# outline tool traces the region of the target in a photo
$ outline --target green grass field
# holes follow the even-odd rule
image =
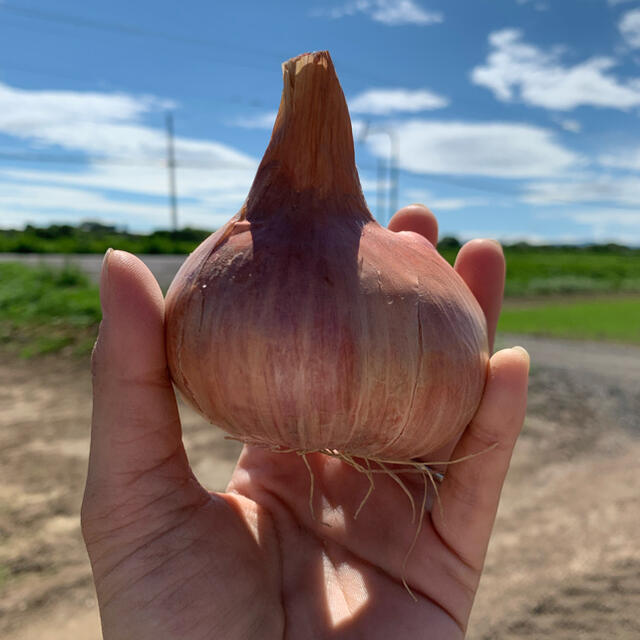
[[[640,249],[632,249],[613,245],[578,247],[539,247],[514,245],[504,247],[507,269],[505,297],[513,297],[550,296],[568,294],[599,294],[640,292]],[[458,250],[453,248],[440,248],[441,252],[452,265]]]
[[[574,301],[539,302],[531,305],[513,306],[507,302],[500,318],[498,330],[503,332],[529,334],[563,338],[611,341],[640,344],[640,297],[626,298],[619,299],[611,298]]]
[[[90,283],[85,275],[73,268],[54,270],[42,267],[34,268],[12,263],[0,263],[0,344],[3,348],[26,357],[61,351],[85,355],[90,351],[101,315],[99,301],[98,288]]]
[[[515,246],[505,248],[507,263],[506,304],[499,326],[499,331],[583,339],[606,340],[640,344],[640,250],[615,246],[593,247],[542,247]],[[25,357],[59,351],[81,354],[88,353],[93,343],[100,318],[98,290],[82,273],[73,268],[54,270],[43,267],[34,268],[14,263],[0,263],[0,346]],[[187,244],[186,250],[192,250],[197,243],[195,236],[206,232],[193,232],[195,237],[188,239],[169,236],[164,238],[176,251],[181,242]],[[458,250],[453,241],[440,247],[444,256],[452,263]],[[151,239],[147,238],[139,242],[148,249]],[[113,242],[114,247],[123,246],[118,242]]]

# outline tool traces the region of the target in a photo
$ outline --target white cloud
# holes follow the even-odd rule
[[[137,97],[124,94],[88,93],[69,91],[36,91],[19,89],[0,83],[0,132],[39,145],[53,146],[94,156],[162,163],[166,155],[166,135],[163,129],[152,128],[141,123],[141,117],[155,109],[167,107],[168,102],[147,96]],[[175,143],[177,161],[186,164],[203,164],[245,167],[254,163],[252,158],[220,143],[176,136]]]
[[[537,11],[547,11],[550,9],[549,5],[545,2],[538,1],[532,2],[532,0],[516,0],[517,4],[522,5],[528,4],[532,4],[533,8]]]
[[[258,115],[238,117],[230,122],[231,125],[251,129],[267,129],[269,130],[273,128],[277,114],[277,111],[270,111]]]
[[[539,211],[536,216],[540,221],[549,220],[557,221],[561,219],[570,221],[578,226],[573,233],[580,237],[582,242],[594,242],[598,243],[615,242],[626,245],[640,245],[640,208],[605,207],[573,208],[562,207],[552,211]],[[580,228],[587,228],[588,232],[580,232]]]
[[[538,233],[523,231],[517,231],[505,232],[504,229],[496,229],[480,228],[478,229],[465,229],[454,234],[459,240],[463,242],[478,238],[489,238],[494,239],[504,244],[512,244],[520,242],[525,242],[532,245],[539,245],[550,244],[554,242],[563,241],[556,236],[549,236]],[[570,240],[577,242],[577,237]]]
[[[572,119],[554,118],[554,121],[563,129],[570,132],[575,133],[579,133],[582,129],[582,125],[578,120]]]
[[[609,72],[617,64],[613,58],[595,57],[573,65],[564,65],[561,60],[563,50],[556,48],[546,51],[522,41],[522,32],[513,28],[490,33],[489,40],[491,51],[484,65],[476,67],[472,72],[472,82],[490,89],[498,100],[510,102],[518,99],[527,104],[557,110],[570,110],[583,105],[627,109],[640,105],[640,80],[635,79],[624,82]]]
[[[616,175],[605,175],[588,172],[584,172],[571,179],[535,181],[526,185],[521,200],[526,203],[535,206],[534,217],[541,221],[553,221],[544,226],[548,229],[554,229],[559,219],[581,225],[567,235],[546,232],[544,237],[540,236],[538,241],[531,237],[526,240],[532,243],[567,242],[618,242],[622,244],[635,245],[640,243],[640,183],[637,179]],[[484,235],[493,236],[504,241],[517,242],[519,234],[497,231],[492,234],[485,230]],[[460,237],[468,237],[464,233]]]
[[[628,45],[633,48],[640,48],[640,9],[634,9],[624,14],[621,19],[618,26],[621,33]]]
[[[635,246],[640,244],[640,229],[616,224],[602,224],[594,223],[587,219],[582,222],[573,219],[572,214],[567,215],[563,214],[555,215],[554,219],[561,218],[575,222],[583,226],[577,228],[573,233],[544,233],[528,231],[511,231],[505,232],[504,229],[494,228],[465,229],[453,234],[464,242],[476,238],[492,238],[504,244],[510,244],[525,242],[531,245],[547,245],[552,244],[579,245],[587,243],[599,243],[614,242],[629,246]],[[590,212],[595,216],[602,215],[606,216],[607,211]],[[590,227],[585,231],[584,226]]]
[[[439,211],[450,211],[488,205],[490,203],[489,199],[481,197],[455,197],[457,198],[438,197],[428,190],[418,189],[408,189],[404,194],[409,201],[422,203],[431,209],[436,213]]]
[[[486,205],[487,201],[479,198],[475,199],[473,198],[435,198],[429,202],[429,207],[432,207],[435,212],[440,211],[457,210],[474,207]]]
[[[523,200],[532,204],[553,205],[583,203],[605,203],[622,206],[640,206],[640,182],[637,178],[606,175],[594,175],[575,180],[549,181],[537,182],[527,185]]]
[[[51,122],[59,123],[94,122],[121,122],[135,119],[152,108],[166,106],[165,102],[149,96],[136,97],[125,94],[113,94],[65,91],[36,91],[19,89],[0,83],[0,128],[7,133],[19,135],[26,130],[33,129],[37,131]]]
[[[379,115],[387,115],[394,112],[407,112],[414,113],[426,110],[433,110],[446,107],[449,103],[449,99],[424,89],[413,90],[407,89],[374,88],[366,91],[349,100],[349,108],[352,113],[359,113]]]
[[[603,166],[634,171],[640,171],[640,147],[632,149],[621,149],[614,153],[603,154],[599,157],[599,161]]]
[[[362,170],[358,169],[360,183],[364,193],[375,194],[379,187],[387,192],[393,183],[390,179],[384,178],[379,180],[377,175],[376,175],[369,169]]]
[[[552,132],[532,125],[497,122],[464,122],[420,120],[416,119],[396,124],[393,128],[398,143],[400,168],[419,173],[428,173],[488,176],[506,178],[520,178],[552,176],[568,170],[581,162],[581,158],[555,141]],[[380,136],[374,136],[367,141],[373,154],[387,157],[389,152],[389,140]]]
[[[410,24],[421,25],[429,25],[443,22],[443,15],[439,12],[427,10],[423,8],[413,0],[351,0],[342,6],[329,9],[319,9],[313,12],[314,15],[324,15],[335,19],[362,13],[368,16],[373,20],[389,26],[397,26]]]
[[[151,197],[164,197],[167,192],[167,170],[163,167],[112,165],[92,165],[77,171],[63,171],[20,169],[0,169],[0,177],[7,181],[11,180],[46,185],[61,185],[74,187],[86,190],[105,190]],[[177,184],[179,196],[183,198],[221,198],[226,194],[231,194],[235,200],[241,192],[246,196],[255,172],[255,168],[248,168],[244,170],[219,168],[211,169],[190,169],[177,167]]]
[[[352,133],[355,143],[359,142],[363,134],[367,132],[369,126],[368,122],[362,119],[358,119],[352,118],[351,121],[352,129]]]
[[[166,226],[166,207],[163,201],[167,194],[166,153],[166,135],[164,129],[147,126],[142,119],[171,105],[154,97],[66,91],[26,91],[0,83],[0,133],[21,141],[22,146],[46,148],[83,154],[88,161],[74,170],[30,169],[0,168],[0,219],[5,226],[18,217],[23,221],[41,219],[42,212],[48,212],[52,218],[68,220],[72,213],[77,220],[91,216],[102,220],[123,221],[136,228]],[[178,165],[177,177],[181,224],[199,224],[206,227],[216,226],[236,212],[246,196],[257,167],[255,159],[233,148],[215,141],[177,136],[174,140]],[[113,197],[112,192],[121,194],[119,198]]]
[[[149,229],[167,227],[169,223],[168,206],[166,199],[166,186],[163,192],[162,186],[166,183],[166,174],[159,169],[152,184],[154,195],[145,201],[112,196],[102,191],[91,188],[90,174],[74,182],[71,176],[43,171],[0,171],[0,188],[2,195],[0,202],[0,219],[2,227],[21,226],[27,223],[76,222],[85,219],[99,220],[135,229]],[[246,196],[250,182],[235,191],[210,189],[193,190],[188,181],[182,180],[178,172],[179,222],[181,226],[188,225],[211,229],[220,226],[238,210]],[[141,189],[147,197],[150,191]]]
[[[617,225],[625,227],[637,227],[640,232],[640,209],[633,210],[627,209],[600,209],[588,211],[574,211],[563,214],[573,221],[583,224],[600,227],[604,226]]]
[[[157,204],[123,202],[116,199],[110,199],[99,193],[88,191],[79,192],[78,189],[42,184],[15,183],[11,184],[2,183],[2,209],[20,211],[36,208],[41,211],[57,211],[72,212],[76,214],[85,212],[123,214],[134,215],[152,219],[157,216],[160,208]]]

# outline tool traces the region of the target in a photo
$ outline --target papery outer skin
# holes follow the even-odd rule
[[[242,210],[225,226],[210,237],[188,258],[169,289],[166,302],[166,333],[169,368],[178,388],[204,416],[236,438],[265,445],[305,451],[331,449],[355,456],[402,460],[425,456],[458,435],[472,417],[483,391],[489,357],[484,315],[465,283],[426,240],[413,232],[393,233],[377,224],[368,210],[358,179],[348,108],[328,51],[301,55],[283,64],[284,89],[272,136]]]
[[[237,439],[304,451],[334,449],[354,456],[398,460],[425,457],[459,435],[474,414],[483,392],[489,358],[485,318],[469,288],[426,239],[410,232],[394,233],[367,219],[349,218],[329,212],[325,216],[287,217],[251,222],[238,215],[208,239],[187,259],[171,286],[166,299],[167,352],[171,374],[180,391],[202,415]]]

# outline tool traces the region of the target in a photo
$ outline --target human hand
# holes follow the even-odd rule
[[[103,320],[93,357],[94,395],[90,461],[82,515],[83,533],[92,565],[105,639],[204,639],[405,638],[462,639],[477,588],[505,474],[525,413],[528,357],[522,349],[507,349],[492,356],[484,397],[474,419],[458,441],[437,454],[453,460],[485,450],[483,454],[445,468],[437,506],[429,509],[405,569],[402,563],[417,531],[405,493],[391,477],[376,476],[375,490],[356,520],[354,516],[369,486],[367,477],[339,460],[320,454],[306,455],[315,479],[313,517],[309,507],[309,473],[300,456],[244,447],[226,493],[208,493],[193,476],[182,444],[180,420],[165,357],[162,294],[150,271],[133,255],[117,251],[105,257],[101,285]],[[483,307],[492,343],[502,298],[504,262],[500,247],[491,241],[472,241],[461,249],[455,266]],[[398,212],[388,225],[393,231],[414,230],[436,243],[437,222],[425,208],[413,205]],[[422,501],[423,483],[405,482],[418,504]],[[419,601],[414,602],[403,585],[404,577]]]

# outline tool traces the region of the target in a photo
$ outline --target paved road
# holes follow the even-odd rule
[[[581,372],[593,376],[606,378],[618,382],[624,387],[635,386],[640,394],[640,347],[599,342],[577,341],[544,338],[529,335],[525,336],[503,334],[498,337],[496,346],[501,348],[518,344],[526,348],[530,353],[533,366]]]
[[[7,261],[17,261],[32,265],[43,264],[55,267],[61,267],[67,264],[74,264],[87,273],[92,280],[98,282],[103,256],[98,254],[22,254],[0,253],[0,262]],[[182,255],[140,255],[140,257],[155,275],[163,290],[167,289],[186,256]]]
[[[640,347],[595,342],[549,339],[540,337],[507,335],[498,335],[497,346],[501,347],[519,344],[525,347],[531,355],[531,369],[529,414],[538,416],[550,422],[579,425],[585,441],[592,435],[602,432],[604,424],[611,428],[618,426],[636,437],[640,435]]]

